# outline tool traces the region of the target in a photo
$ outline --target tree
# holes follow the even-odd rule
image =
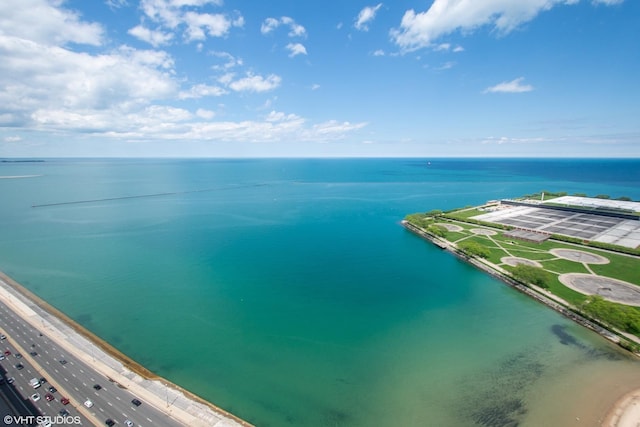
[[[457,246],[462,250],[462,252],[469,256],[474,257],[483,258],[485,259],[489,257],[491,253],[489,249],[485,246],[479,243],[471,241],[464,241]]]
[[[524,264],[518,264],[513,268],[512,273],[515,278],[520,281],[538,286],[545,289],[548,289],[551,278],[550,274],[546,271],[543,268]]]
[[[640,311],[632,307],[617,304],[606,300],[597,294],[588,298],[582,306],[583,310],[590,315],[624,331],[637,335],[640,333]]]

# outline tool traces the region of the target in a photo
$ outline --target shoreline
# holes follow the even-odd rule
[[[602,425],[604,427],[637,427],[640,423],[640,388],[627,394],[617,401],[607,415]]]
[[[500,280],[508,286],[531,297],[571,320],[597,333],[609,341],[618,344],[620,339],[616,335],[569,310],[557,302],[514,281],[499,271],[477,260],[463,256],[448,242],[434,237],[424,232],[408,222],[404,220],[400,223],[405,229],[444,250],[465,261],[484,272]],[[604,427],[640,427],[640,388],[620,396],[604,415],[604,422],[600,425]],[[638,354],[628,352],[636,356]]]
[[[136,391],[163,413],[185,425],[198,426],[253,427],[253,425],[189,391],[152,372],[112,346],[39,297],[0,270],[0,299],[25,320],[38,328],[44,329],[49,337],[77,357],[84,360],[97,371],[116,383]],[[172,408],[165,408],[164,403],[170,392],[172,396]],[[44,317],[38,310],[44,312]]]

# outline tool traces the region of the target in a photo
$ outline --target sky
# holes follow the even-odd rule
[[[0,5],[0,157],[570,157],[640,157],[640,0],[399,0],[379,2],[352,0],[1,0]]]

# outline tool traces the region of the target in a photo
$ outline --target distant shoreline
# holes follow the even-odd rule
[[[132,359],[112,346],[107,342],[80,325],[68,316],[33,293],[0,270],[0,280],[23,298],[34,304],[58,320],[69,328],[75,333],[84,338],[104,352],[104,353],[122,364],[125,369],[137,375],[143,379],[156,382],[160,382],[167,387],[183,395],[195,404],[203,405],[220,417],[225,418],[229,426],[236,425],[240,425],[244,427],[253,427],[253,425],[230,413],[208,401],[154,373]]]

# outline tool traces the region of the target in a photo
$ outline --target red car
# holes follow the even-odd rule
[[[64,405],[66,405],[70,403],[69,399],[65,397],[61,398],[61,403]]]
[[[45,395],[45,399],[50,402],[54,400],[55,399],[53,395],[50,393],[46,393]]]
[[[4,351],[4,355],[7,356],[11,355],[11,351],[7,349],[8,350]]]

